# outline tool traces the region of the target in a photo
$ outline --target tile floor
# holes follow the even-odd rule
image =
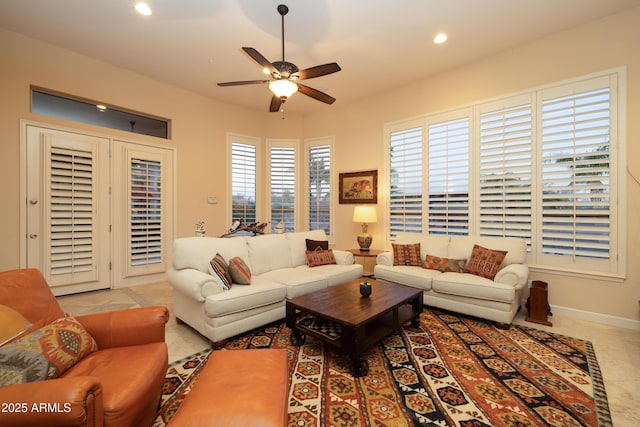
[[[523,321],[525,316],[522,312],[514,319],[515,323],[587,340],[593,343],[596,354],[604,379],[614,426],[619,427],[634,427],[640,425],[640,331],[618,328],[556,315],[548,319],[553,322],[553,327],[548,327]],[[172,311],[172,287],[164,282],[155,284],[101,291],[58,297],[59,302],[65,311],[77,315],[95,312],[151,305],[165,305]],[[210,347],[209,341],[187,326],[177,324],[172,312],[172,316],[167,327],[166,338],[169,350],[169,360],[174,361]]]

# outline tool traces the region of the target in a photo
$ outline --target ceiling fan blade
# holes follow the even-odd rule
[[[248,81],[224,82],[216,84],[219,86],[229,86],[246,85],[257,84],[261,84],[269,82],[269,80],[252,80]]]
[[[308,68],[300,71],[297,74],[300,80],[309,79],[318,77],[341,71],[340,67],[336,62],[330,63]]]
[[[316,89],[298,83],[298,91],[310,97],[325,103],[331,104],[337,100],[331,96]]]
[[[282,99],[274,95],[273,95],[271,100],[270,107],[270,112],[278,112],[280,109],[283,101],[282,100]]]
[[[273,66],[274,65],[270,62],[261,54],[255,49],[250,47],[242,47],[242,50],[246,53],[256,62],[264,68],[262,69],[267,69],[271,74],[278,73],[277,69]]]

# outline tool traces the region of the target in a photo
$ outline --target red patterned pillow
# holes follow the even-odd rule
[[[334,255],[332,249],[324,250],[319,250],[317,249],[313,251],[306,251],[306,256],[309,267],[313,267],[323,265],[336,264],[335,256]]]
[[[238,257],[234,257],[229,260],[229,265],[228,271],[233,283],[243,285],[247,285],[251,284],[251,273],[250,269],[243,260],[242,258]]]
[[[229,268],[227,263],[224,258],[221,254],[217,253],[215,257],[210,261],[210,267],[209,272],[213,275],[217,275],[221,280],[225,290],[229,290],[231,287],[233,282],[229,274],[228,270]]]
[[[410,244],[398,244],[392,243],[393,253],[393,266],[399,265],[414,266],[422,266],[421,258],[420,253],[420,243]]]
[[[462,272],[464,268],[465,260],[459,259],[454,259],[442,258],[430,255],[426,255],[425,259],[425,263],[423,264],[423,268],[428,269],[433,269],[442,272]]]
[[[471,256],[467,265],[463,271],[472,274],[487,278],[493,280],[499,269],[507,253],[507,251],[494,250],[485,248],[474,243],[474,245]]]
[[[74,317],[67,315],[24,336],[0,348],[0,386],[4,386],[57,378],[82,359],[98,349],[94,339]]]

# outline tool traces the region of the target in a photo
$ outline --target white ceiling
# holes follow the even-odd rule
[[[153,16],[145,17],[134,12],[134,0],[0,0],[0,26],[227,103],[232,103],[267,112],[270,98],[266,85],[218,87],[217,82],[263,79],[260,67],[241,51],[241,46],[253,47],[271,61],[281,60],[281,22],[276,7],[283,2],[291,9],[285,19],[285,41],[286,59],[301,69],[335,61],[343,68],[341,72],[304,82],[337,98],[336,105],[343,104],[456,67],[479,58],[609,15],[640,5],[640,0],[266,0],[147,0],[153,10]],[[296,93],[285,105],[286,111],[306,113],[332,107]],[[441,30],[450,36],[444,45],[433,45],[432,38]]]

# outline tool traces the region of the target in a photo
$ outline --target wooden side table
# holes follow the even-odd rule
[[[351,253],[356,257],[362,257],[362,261],[363,269],[366,268],[366,260],[369,258],[374,258],[374,267],[376,264],[375,259],[377,256],[386,251],[380,250],[373,250],[363,251],[359,249],[347,249],[347,251]],[[363,277],[373,278],[373,273],[367,274],[363,270]]]
[[[552,323],[548,321],[547,315],[549,314],[548,293],[548,283],[541,281],[533,281],[530,290],[530,296],[527,301],[528,315],[525,320],[527,321],[545,325],[552,326]]]

